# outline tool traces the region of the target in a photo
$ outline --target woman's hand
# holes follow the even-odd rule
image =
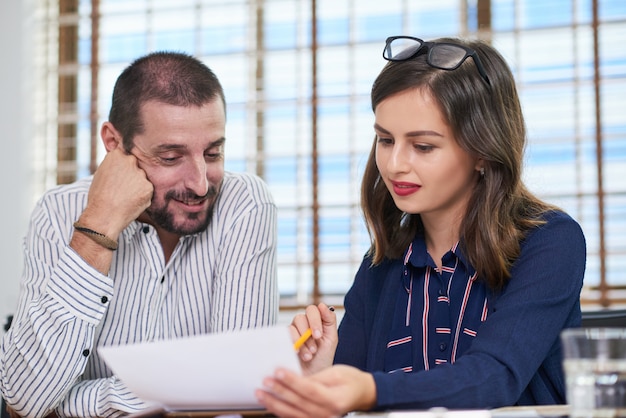
[[[264,407],[274,414],[280,417],[304,418],[317,417],[339,417],[351,411],[362,410],[368,410],[375,406],[376,400],[376,389],[374,380],[372,375],[350,366],[342,365],[336,365],[310,376],[302,376],[287,370],[281,369],[277,370],[274,376],[266,378],[263,383],[266,388],[255,391],[257,398]]]
[[[338,340],[336,316],[333,309],[322,303],[316,306],[312,305],[308,306],[304,314],[299,314],[295,316],[290,327],[292,339],[296,341],[309,327],[312,332],[312,337],[307,340],[300,348],[298,352],[302,370],[305,375],[312,374],[332,365]]]

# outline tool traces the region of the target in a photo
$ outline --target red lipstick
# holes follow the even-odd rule
[[[396,182],[392,181],[393,190],[396,195],[401,196],[407,196],[416,192],[421,188],[421,186],[413,183],[401,182]]]

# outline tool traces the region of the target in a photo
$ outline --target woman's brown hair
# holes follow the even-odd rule
[[[434,42],[452,42],[471,48],[479,55],[489,78],[489,84],[481,77],[471,57],[456,70],[442,70],[429,66],[425,53],[405,61],[387,63],[374,83],[370,94],[373,112],[381,101],[395,94],[411,89],[426,89],[434,98],[459,145],[470,154],[484,161],[484,174],[476,184],[460,228],[460,244],[463,252],[482,280],[495,289],[501,288],[509,278],[511,265],[519,257],[520,244],[528,230],[542,223],[542,214],[556,208],[543,202],[528,191],[521,179],[526,139],[525,124],[513,75],[504,58],[492,47],[481,41],[467,41],[445,38]],[[375,160],[376,138],[366,165],[361,187],[361,203],[368,230],[372,239],[371,255],[373,264],[378,264],[385,258],[399,258],[422,227],[420,216],[403,213],[396,206],[379,173]]]

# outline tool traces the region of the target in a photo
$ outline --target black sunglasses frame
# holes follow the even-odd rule
[[[432,67],[444,70],[454,70],[460,67],[463,62],[469,57],[472,58],[479,73],[482,78],[490,89],[492,87],[484,67],[476,51],[468,47],[454,43],[444,42],[428,42],[416,37],[406,36],[391,36],[386,39],[385,47],[383,51],[383,58],[388,61],[397,62],[405,61],[413,58],[420,54],[425,47],[427,50],[427,63]],[[444,67],[434,64],[431,55],[437,45],[445,45],[459,48],[465,51],[464,57],[453,67]],[[393,41],[398,39],[405,39],[418,42],[419,44],[414,53],[408,56],[398,59],[388,56],[387,51],[390,51],[390,46]]]

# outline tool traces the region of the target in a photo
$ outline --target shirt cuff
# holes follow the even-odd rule
[[[58,261],[48,285],[48,294],[75,316],[90,323],[97,325],[106,311],[113,294],[113,280],[92,267],[81,258],[72,248],[68,246]]]

